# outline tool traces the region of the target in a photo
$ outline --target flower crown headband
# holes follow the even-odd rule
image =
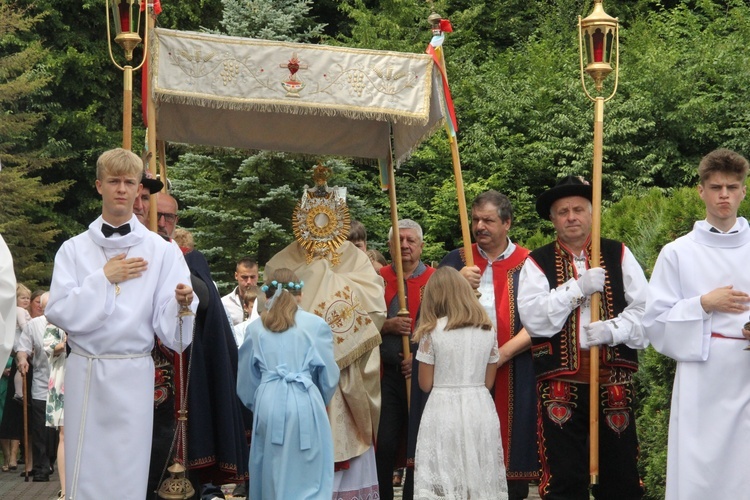
[[[270,311],[276,300],[281,294],[285,290],[290,293],[294,293],[299,294],[304,284],[301,280],[297,283],[291,281],[286,283],[281,283],[276,280],[272,280],[270,288],[269,285],[263,285],[261,288],[267,298],[269,290],[274,290],[273,296],[268,299],[265,305],[266,309]]]
[[[265,294],[268,290],[272,289],[276,290],[280,287],[291,292],[300,292],[304,285],[304,282],[301,280],[297,283],[291,281],[286,283],[280,283],[276,280],[273,280],[270,285],[265,284],[260,288]]]

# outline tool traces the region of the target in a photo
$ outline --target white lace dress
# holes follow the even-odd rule
[[[434,331],[423,336],[416,356],[420,363],[434,364],[434,383],[422,416],[417,440],[415,463],[415,499],[494,500],[508,499],[503,454],[500,438],[500,424],[492,398],[484,383],[487,364],[498,361],[497,337],[494,331],[469,328],[445,331],[446,320],[442,317]]]

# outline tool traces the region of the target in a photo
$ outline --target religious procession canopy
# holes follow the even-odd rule
[[[444,97],[441,76],[430,55],[381,51],[273,41],[161,29],[155,29],[150,64],[151,89],[157,112],[157,139],[169,142],[283,151],[316,155],[332,155],[382,160],[391,157],[390,133],[393,137],[393,155],[397,164],[444,122]]]

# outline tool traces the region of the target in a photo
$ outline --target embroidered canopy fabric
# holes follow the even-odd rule
[[[397,163],[406,158],[413,149],[443,122],[442,82],[430,56],[426,54],[402,53],[272,41],[160,29],[155,29],[151,60],[151,88],[157,109],[157,139],[173,142],[377,159],[390,157],[389,135],[392,127],[394,155]]]

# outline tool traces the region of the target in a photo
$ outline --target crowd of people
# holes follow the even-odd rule
[[[235,289],[221,297],[206,261],[187,230],[177,227],[179,204],[131,151],[116,149],[103,153],[97,163],[96,186],[102,197],[102,215],[84,232],[66,242],[56,256],[50,291],[31,291],[15,280],[8,248],[0,238],[0,305],[4,334],[1,354],[9,353],[0,381],[0,438],[4,473],[18,471],[35,481],[48,481],[55,465],[60,473],[60,498],[89,500],[113,491],[122,499],[158,498],[171,463],[184,466],[194,498],[224,498],[220,485],[236,484],[232,496],[261,499],[393,499],[395,471],[405,470],[403,499],[525,499],[533,486],[544,500],[641,499],[645,493],[639,474],[633,377],[638,368],[638,351],[649,346],[677,361],[669,429],[667,499],[731,498],[750,485],[744,475],[732,473],[746,460],[749,385],[745,384],[744,340],[750,339],[750,281],[740,270],[750,250],[750,227],[737,211],[746,191],[748,160],[726,148],[711,152],[700,162],[698,191],[707,212],[690,233],[663,247],[649,283],[629,247],[606,237],[592,243],[592,187],[581,177],[567,176],[537,198],[536,213],[555,227],[555,241],[531,251],[509,239],[514,216],[509,197],[490,189],[471,202],[472,246],[449,251],[436,268],[422,261],[424,233],[418,222],[402,218],[387,236],[392,263],[368,246],[366,228],[356,220],[344,228],[323,222],[312,242],[300,237],[265,263],[262,282],[259,262],[248,256],[236,261]],[[319,176],[295,210],[336,213],[343,199]],[[598,481],[591,487],[589,464],[591,378],[598,380]],[[157,211],[155,231],[148,231],[152,203]],[[592,353],[599,354],[598,373],[591,373]],[[31,441],[23,443],[25,425]]]

